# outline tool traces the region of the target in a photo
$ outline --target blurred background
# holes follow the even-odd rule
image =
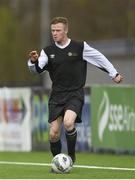
[[[48,80],[48,75],[45,74],[44,77],[39,77],[31,75],[28,70],[27,65],[28,54],[30,51],[35,49],[40,52],[41,49],[50,43],[50,20],[55,16],[66,16],[69,20],[69,36],[73,39],[82,41],[85,40],[92,46],[102,52],[124,76],[125,79],[123,83],[135,84],[135,76],[134,72],[135,62],[134,58],[135,56],[135,25],[134,21],[135,17],[135,0],[69,0],[0,0],[0,20],[1,24],[0,31],[0,86],[44,86],[50,89],[50,80]],[[88,68],[87,84],[100,83],[112,83],[112,82],[107,75],[90,65]]]

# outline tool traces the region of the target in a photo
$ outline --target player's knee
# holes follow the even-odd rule
[[[63,121],[65,129],[68,131],[72,130],[74,127],[74,123],[72,121],[68,120],[64,120],[64,123]]]
[[[57,141],[59,138],[59,132],[57,131],[50,131],[49,138],[50,136],[50,141]]]

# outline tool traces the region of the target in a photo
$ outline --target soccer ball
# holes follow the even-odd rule
[[[52,170],[56,173],[65,173],[69,172],[72,168],[73,164],[72,160],[69,155],[64,154],[60,153],[62,154],[57,154],[52,160]]]

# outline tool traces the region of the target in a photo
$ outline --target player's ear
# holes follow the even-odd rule
[[[65,34],[68,34],[68,29],[65,29]]]
[[[68,27],[69,26],[65,25],[64,29],[67,35],[68,31]]]

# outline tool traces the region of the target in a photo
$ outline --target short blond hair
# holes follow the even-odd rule
[[[53,24],[62,23],[66,26],[68,27],[68,19],[64,17],[54,17],[51,21],[51,26]]]

